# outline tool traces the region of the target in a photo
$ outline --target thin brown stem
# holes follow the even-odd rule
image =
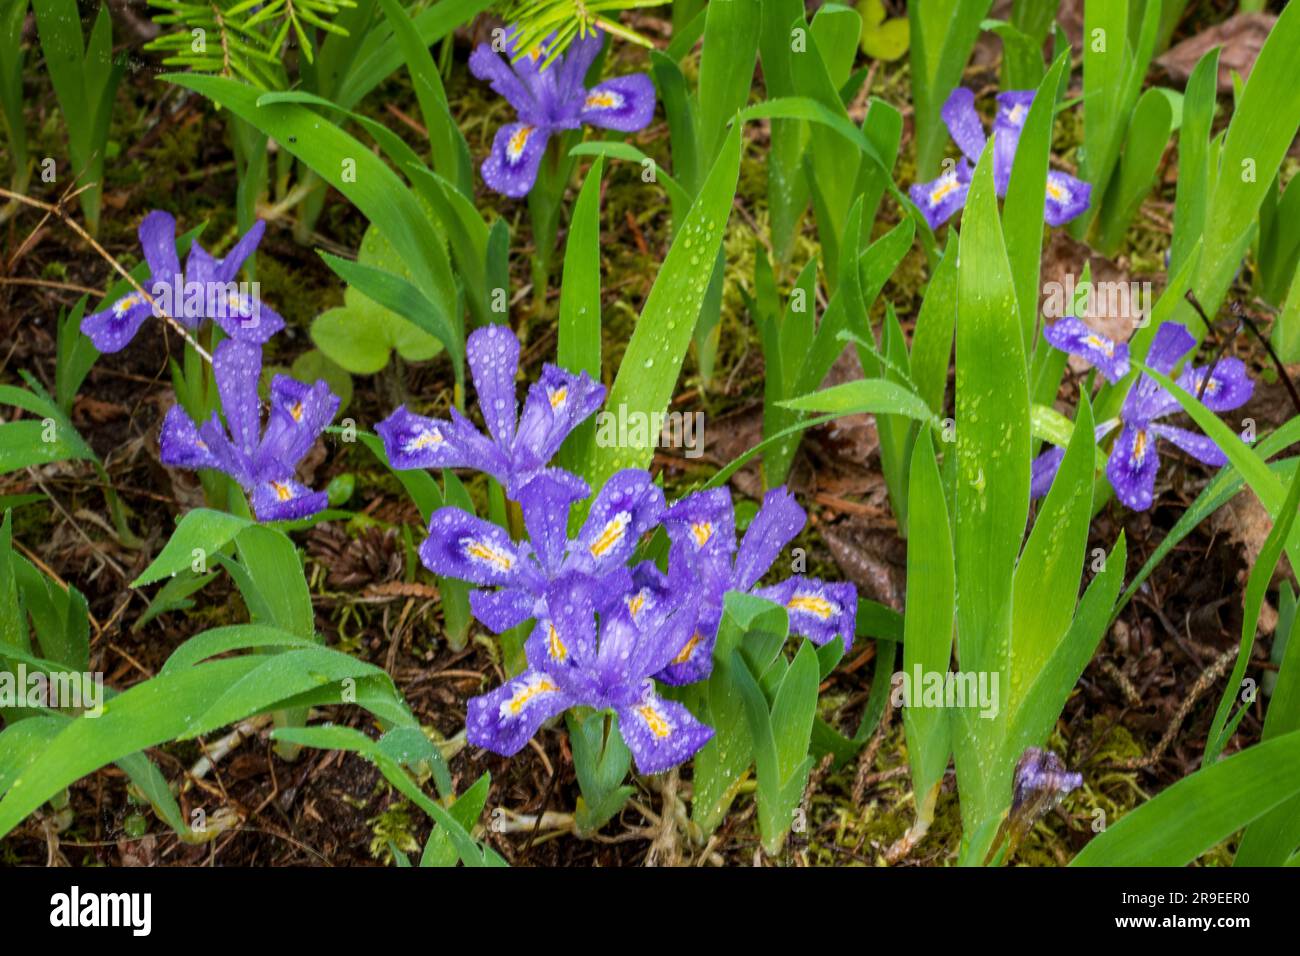
[[[1285,386],[1295,409],[1300,415],[1300,394],[1287,371],[1284,364],[1273,348],[1268,338],[1264,336],[1254,321],[1238,303],[1234,302],[1231,307],[1234,314],[1254,335],[1265,349],[1275,366],[1280,379]],[[1192,306],[1208,330],[1212,330],[1213,325],[1193,291],[1189,289],[1185,294],[1185,298]],[[1210,379],[1207,374],[1206,383]]]

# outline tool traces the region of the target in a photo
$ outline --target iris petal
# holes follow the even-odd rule
[[[486,184],[497,192],[512,198],[521,198],[529,193],[535,183],[550,133],[548,127],[522,122],[513,122],[498,130],[488,156],[481,165],[481,173]]]
[[[1114,384],[1128,374],[1130,367],[1127,343],[1118,343],[1089,327],[1077,317],[1069,316],[1045,327],[1044,336],[1053,347],[1084,358],[1100,370],[1109,382]]]
[[[518,367],[519,353],[519,341],[509,328],[499,325],[488,325],[475,330],[467,339],[466,353],[481,410],[489,432],[498,445],[508,448],[514,437],[516,422],[516,402],[514,382]]]
[[[575,702],[563,691],[554,677],[541,670],[529,670],[487,694],[475,697],[469,701],[466,722],[466,739],[471,743],[504,756],[511,756],[520,751],[546,720],[562,712]]]
[[[856,590],[852,584],[845,582],[825,582],[818,579],[801,575],[795,575],[774,586],[755,590],[753,594],[782,605],[787,611],[791,632],[807,637],[819,646],[832,640],[837,636],[842,639],[846,651],[852,647],[856,620]]]
[[[1055,170],[1049,170],[1046,181],[1046,193],[1044,209],[1044,219],[1050,226],[1061,226],[1089,209],[1092,185],[1066,173]]]
[[[975,96],[973,91],[964,87],[957,87],[951,93],[941,109],[941,116],[953,139],[967,159],[972,163],[977,163],[987,142],[981,119],[974,107]]]
[[[689,759],[703,747],[714,735],[713,729],[701,723],[680,703],[662,698],[648,690],[638,703],[618,708],[619,728],[640,773],[649,775],[665,771]]]
[[[637,132],[647,127],[653,118],[655,107],[655,92],[653,83],[646,74],[631,74],[604,81],[585,93],[579,118],[584,124],[625,132]]]
[[[1205,380],[1210,371],[1210,366],[1186,367],[1178,378],[1178,384],[1193,395],[1200,395],[1200,399],[1207,408],[1217,412],[1233,410],[1246,403],[1252,397],[1254,384],[1249,377],[1244,362],[1234,357],[1220,357],[1214,365],[1207,384]]]
[[[299,520],[314,515],[328,507],[328,497],[325,492],[317,492],[290,478],[280,480],[261,482],[252,489],[251,504],[259,521],[286,520]]]
[[[1126,423],[1115,443],[1107,462],[1106,473],[1118,499],[1131,510],[1142,511],[1150,507],[1153,500],[1155,479],[1160,467],[1155,445],[1155,435],[1147,428]]]
[[[732,586],[739,590],[749,590],[775,562],[781,551],[802,529],[806,521],[806,515],[793,496],[783,485],[768,491],[759,510],[752,520],[740,544],[735,560]]]
[[[517,583],[526,572],[522,552],[502,528],[454,507],[443,507],[434,512],[430,519],[429,535],[418,550],[424,565],[436,574],[468,581],[481,585],[509,585]]]
[[[137,333],[140,327],[152,313],[152,306],[140,294],[132,293],[116,301],[106,309],[84,317],[79,327],[101,353],[114,353],[126,347]]]
[[[191,469],[219,467],[219,462],[211,449],[203,439],[191,418],[179,405],[173,405],[165,417],[160,436],[160,458],[164,465]]]
[[[1152,433],[1172,443],[1202,463],[1218,467],[1228,464],[1229,459],[1223,450],[1210,438],[1206,435],[1171,426],[1153,423],[1148,427]]]

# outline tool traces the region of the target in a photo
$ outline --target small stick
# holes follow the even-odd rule
[[[17,277],[0,277],[0,285],[16,285],[49,288],[92,295],[103,298],[105,291],[70,283],[33,278]]]

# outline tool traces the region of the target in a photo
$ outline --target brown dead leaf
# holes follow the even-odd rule
[[[1211,517],[1211,528],[1217,534],[1224,534],[1234,544],[1240,547],[1247,568],[1242,572],[1247,574],[1257,561],[1264,544],[1273,526],[1273,521],[1254,493],[1247,490],[1231,499]],[[1295,576],[1284,553],[1273,576],[1275,581],[1285,577],[1295,582]]]
[[[901,612],[905,590],[906,545],[897,536],[891,522],[887,525],[869,517],[854,515],[832,526],[825,527],[821,533],[835,561],[847,579],[856,585],[861,595]]]
[[[1173,81],[1184,85],[1202,56],[1216,46],[1220,47],[1217,85],[1219,93],[1230,93],[1232,89],[1232,71],[1239,73],[1243,80],[1247,79],[1262,46],[1277,19],[1274,15],[1263,13],[1239,13],[1225,21],[1177,44],[1154,61],[1165,70]]]

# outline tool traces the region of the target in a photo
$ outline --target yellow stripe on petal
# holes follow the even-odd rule
[[[289,485],[279,482],[270,482],[279,500],[283,502],[291,500],[294,496],[293,490]]]
[[[592,93],[586,98],[585,107],[589,109],[618,109],[624,104],[623,96],[611,91],[601,91]]]
[[[786,605],[788,610],[809,613],[823,620],[827,620],[834,614],[837,609],[835,605],[822,596],[814,594],[800,594],[796,593]]]
[[[651,734],[661,739],[665,739],[672,734],[673,726],[666,716],[652,703],[645,703],[636,708],[637,713],[645,723]]]
[[[116,316],[120,318],[127,312],[143,301],[142,297],[137,294],[131,294],[119,300],[114,304],[113,309]]]
[[[493,566],[502,571],[509,571],[513,566],[515,559],[513,555],[484,540],[470,539],[465,547],[465,553],[470,559]]]
[[[702,548],[706,545],[713,535],[713,526],[711,522],[703,521],[691,524],[690,529],[691,533],[694,538],[697,549]]]
[[[624,537],[631,518],[629,512],[620,512],[607,522],[600,534],[590,546],[589,550],[592,557],[599,558],[603,556],[618,544]]]
[[[507,145],[507,155],[512,163],[518,163],[530,139],[535,131],[535,127],[525,124],[512,134]]]
[[[550,659],[559,662],[563,662],[568,659],[569,655],[567,647],[560,638],[558,632],[553,623],[548,622],[547,645],[547,652]]]
[[[954,174],[943,179],[940,185],[931,191],[930,198],[931,207],[936,206],[947,196],[956,190],[959,186],[958,181]]]
[[[1144,460],[1147,452],[1148,438],[1146,430],[1138,430],[1135,436],[1131,460],[1134,465],[1140,466]]]
[[[407,443],[406,450],[409,453],[414,451],[421,450],[443,443],[445,439],[439,429],[432,428],[421,432],[414,439]]]
[[[683,647],[676,657],[673,658],[672,664],[677,665],[683,665],[689,662],[694,655],[697,648],[703,639],[703,635],[697,630]]]
[[[562,408],[567,399],[567,386],[560,386],[559,388],[549,391],[548,396],[550,404],[553,409],[557,409]]]
[[[637,618],[644,607],[647,599],[647,593],[644,588],[627,600],[627,606],[634,622],[638,619]]]
[[[1085,339],[1086,344],[1101,351],[1109,357],[1113,357],[1114,349],[1114,343],[1103,339],[1099,336],[1095,334],[1090,334]]]
[[[526,683],[515,691],[510,698],[502,703],[499,713],[502,718],[518,716],[529,703],[541,696],[559,691],[559,687],[549,678],[543,675],[535,674],[528,679]]]

